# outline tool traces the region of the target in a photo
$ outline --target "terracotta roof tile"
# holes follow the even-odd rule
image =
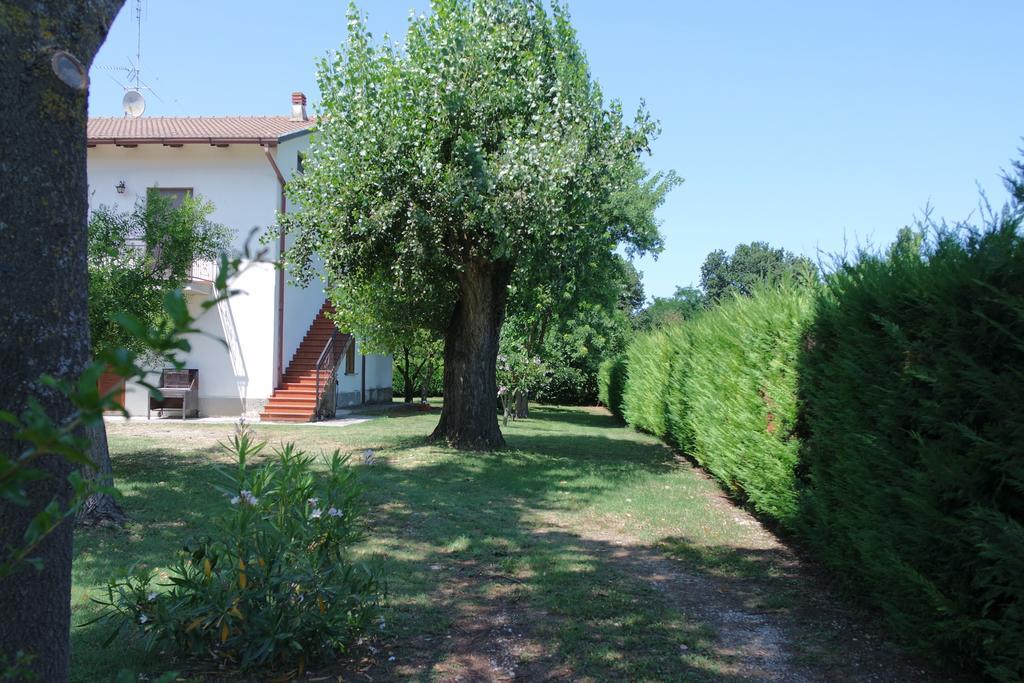
[[[148,144],[171,143],[177,144],[200,143],[275,143],[283,136],[310,128],[315,124],[314,120],[294,121],[284,116],[227,116],[223,117],[98,117],[89,119],[87,133],[89,144]]]

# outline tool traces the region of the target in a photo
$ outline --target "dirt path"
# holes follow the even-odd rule
[[[688,653],[688,645],[677,645],[683,658],[691,656],[695,663],[689,675],[650,680],[782,681],[794,683],[848,681],[951,681],[959,679],[931,671],[889,643],[874,617],[839,600],[816,569],[801,562],[795,554],[754,518],[720,494],[709,494],[706,501],[746,530],[738,550],[757,557],[757,571],[739,575],[681,557],[672,541],[652,547],[618,525],[582,524],[571,516],[548,510],[524,510],[523,528],[541,546],[556,548],[571,547],[622,577],[623,589],[639,596],[646,585],[681,620],[712,634],[710,644]],[[502,574],[489,562],[461,561],[429,566],[442,575],[431,601],[450,615],[450,626],[443,635],[421,635],[387,644],[383,650],[367,658],[344,680],[519,681],[605,680],[576,671],[547,635],[568,617],[550,613],[533,603],[529,574]],[[715,665],[703,671],[699,665],[708,660]],[[693,476],[706,476],[694,468]]]

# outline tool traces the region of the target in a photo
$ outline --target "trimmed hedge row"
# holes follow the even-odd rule
[[[1024,680],[1024,271],[1024,245],[1017,220],[1006,220],[1000,228],[981,235],[942,235],[922,260],[915,253],[865,259],[836,273],[825,296],[819,299],[801,366],[801,396],[808,433],[802,455],[804,512],[801,531],[827,563],[850,574],[886,612],[895,629],[929,653],[966,664],[980,663],[991,677],[1006,681]]]
[[[598,369],[599,397],[600,402],[607,407],[613,414],[622,419],[623,415],[622,409],[623,391],[626,381],[626,362],[624,356],[615,356],[602,362]]]
[[[692,456],[738,498],[802,536],[819,557],[883,610],[896,633],[926,653],[1008,682],[1024,677],[1024,251],[1018,211],[984,233],[942,233],[923,251],[894,248],[887,257],[865,256],[838,269],[820,291],[783,289],[734,300],[666,332],[636,338],[624,357],[604,363],[600,377],[601,400],[635,427],[661,435]]]
[[[668,388],[670,354],[667,332],[657,330],[637,337],[628,347],[625,356],[625,363],[628,370],[628,379],[625,383],[622,393],[622,413],[625,420],[635,428],[659,436],[666,436],[666,420],[664,396]]]
[[[759,512],[790,525],[799,512],[795,475],[799,444],[794,432],[797,424],[797,362],[800,339],[813,311],[813,294],[808,290],[765,291],[754,297],[733,300],[673,332],[675,355],[672,364],[672,390],[661,394],[673,427],[670,442],[690,454],[722,483],[729,492]],[[633,373],[630,364],[626,393],[630,393]]]

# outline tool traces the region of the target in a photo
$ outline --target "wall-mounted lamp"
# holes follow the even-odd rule
[[[118,194],[125,194],[126,190],[126,184],[124,180],[120,180],[118,184],[115,187]]]

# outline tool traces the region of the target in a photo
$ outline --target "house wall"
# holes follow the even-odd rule
[[[358,405],[362,403],[377,403],[390,402],[392,397],[392,356],[388,355],[369,354],[365,356],[365,402],[362,394],[364,366],[361,352],[362,344],[357,340],[356,351],[355,374],[345,374],[344,361],[339,368],[337,386],[337,404],[339,408]]]
[[[321,276],[312,278],[306,287],[297,286],[291,273],[286,271],[285,304],[285,325],[283,343],[284,370],[297,349],[309,327],[320,310],[326,298],[324,290],[324,270],[318,258],[314,263],[314,269]],[[297,171],[298,153],[308,151],[310,139],[309,134],[285,139],[274,152],[277,165],[288,183]],[[290,234],[286,239],[286,248],[291,247],[296,237]],[[286,209],[290,212],[297,208],[288,203]]]
[[[160,145],[140,145],[134,149],[101,144],[88,150],[88,172],[90,210],[105,204],[126,210],[145,198],[148,187],[188,187],[214,204],[213,220],[225,225],[234,232],[233,251],[260,247],[253,241],[250,245],[250,233],[255,227],[257,236],[274,222],[279,200],[279,183],[261,148],[254,145],[233,145],[226,148],[198,145],[171,148]],[[231,286],[243,293],[203,312],[200,303],[210,295],[202,292],[188,294],[190,309],[199,316],[196,327],[206,335],[190,335],[191,351],[182,357],[187,367],[199,368],[201,415],[255,415],[274,389],[276,324],[276,275],[273,265],[245,263],[245,269],[232,280]],[[132,415],[146,414],[146,392],[137,386],[128,388],[126,406]],[[127,192],[118,195],[114,187],[123,179]],[[214,339],[226,340],[226,346]]]

